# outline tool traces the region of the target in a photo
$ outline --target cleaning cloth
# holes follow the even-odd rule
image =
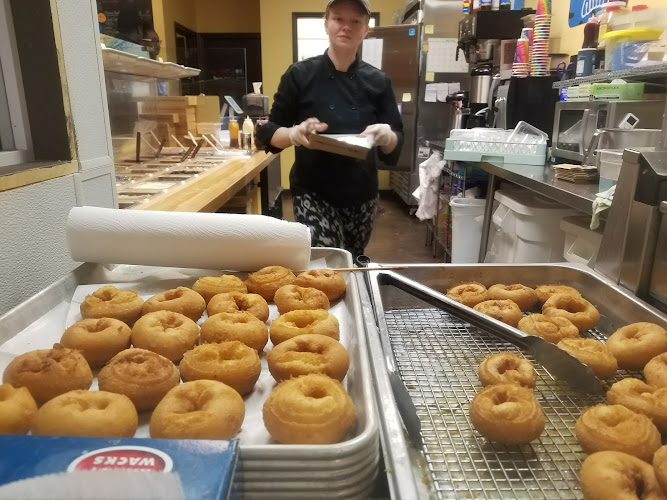
[[[611,206],[616,187],[614,184],[610,189],[596,194],[596,197],[592,205],[592,216],[590,225],[590,229],[593,230],[597,229],[600,225],[600,214]]]
[[[420,186],[413,192],[413,196],[419,201],[419,206],[415,215],[421,220],[431,219],[437,215],[439,202],[440,175],[445,164],[441,152],[436,151],[425,161],[419,165]]]

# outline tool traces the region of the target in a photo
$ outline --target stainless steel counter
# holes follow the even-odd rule
[[[587,214],[592,214],[592,204],[599,189],[599,184],[593,183],[579,184],[561,180],[555,178],[555,171],[550,165],[540,166],[504,163],[499,159],[495,161],[491,159],[487,161],[475,162],[478,167],[489,173],[489,177],[481,241],[478,262],[484,262],[487,248],[493,208],[494,193],[500,179],[508,181],[564,204]],[[429,145],[436,150],[445,151],[445,141],[430,141]]]

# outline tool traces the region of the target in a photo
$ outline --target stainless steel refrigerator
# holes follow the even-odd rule
[[[411,194],[419,185],[418,165],[429,156],[428,141],[447,139],[449,132],[449,124],[454,107],[444,102],[425,102],[425,90],[428,83],[459,82],[462,90],[468,90],[470,78],[468,72],[432,71],[427,72],[428,45],[429,39],[458,39],[458,22],[462,17],[460,0],[420,0],[407,7],[405,16],[400,25],[372,28],[361,51],[362,58],[381,62],[381,70],[390,77],[403,122],[405,133],[405,143],[397,165],[393,167],[380,166],[381,169],[391,170],[391,187],[408,205],[417,205],[417,201]],[[379,49],[381,45],[381,56],[368,53]],[[381,44],[374,40],[382,40]]]

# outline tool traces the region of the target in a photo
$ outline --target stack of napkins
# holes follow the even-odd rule
[[[577,183],[584,183],[597,182],[599,178],[599,172],[595,166],[586,166],[570,164],[562,164],[558,165],[554,165],[555,173],[555,178]]]

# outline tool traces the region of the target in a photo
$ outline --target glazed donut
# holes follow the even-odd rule
[[[341,381],[345,376],[349,367],[349,356],[347,350],[336,340],[328,336],[316,334],[304,334],[284,341],[270,351],[267,356],[268,368],[275,380],[279,382],[291,378],[312,373],[320,373]]]
[[[352,401],[340,382],[321,374],[309,374],[283,381],[275,387],[263,406],[263,418],[265,426],[269,433],[276,441],[286,444],[333,444],[341,441],[350,430],[355,420],[355,409]]]
[[[659,484],[663,491],[667,492],[667,444],[658,449],[654,454],[652,462],[655,476]]]
[[[76,322],[66,330],[61,338],[60,343],[66,347],[79,350],[90,366],[101,366],[119,352],[130,347],[130,340],[131,328],[121,321],[111,318],[90,318]]]
[[[579,330],[569,319],[560,316],[550,317],[540,314],[531,314],[520,319],[518,323],[518,329],[525,333],[543,338],[549,342],[555,344],[566,338],[579,338]]]
[[[295,285],[285,285],[277,290],[274,296],[274,301],[280,314],[295,310],[305,310],[318,309],[329,310],[330,304],[327,295],[323,292],[315,288],[306,288]]]
[[[267,321],[269,317],[269,307],[267,302],[261,295],[237,292],[231,292],[227,293],[220,293],[213,297],[208,304],[207,309],[208,315],[211,316],[223,312],[229,313],[243,311],[248,312],[263,322]]]
[[[589,330],[597,324],[600,318],[598,310],[589,302],[581,297],[577,297],[569,294],[554,294],[545,302],[542,308],[542,314],[551,317],[564,317],[568,319],[581,331]]]
[[[651,359],[644,368],[643,372],[647,383],[655,387],[667,387],[667,353],[663,353]]]
[[[180,361],[184,353],[196,345],[199,334],[199,328],[193,320],[181,314],[166,310],[162,310],[149,313],[141,317],[134,325],[131,332],[131,339],[133,347],[144,349],[155,352],[174,362]]]
[[[515,353],[509,352],[503,352],[490,355],[479,365],[478,372],[480,380],[484,386],[500,384],[517,384],[523,387],[531,388],[535,387],[536,377],[536,372],[531,363],[523,357]]]
[[[599,341],[594,339],[584,338],[578,338],[574,339],[563,339],[556,345],[570,354],[589,367],[598,378],[605,380],[614,376],[618,368],[616,359],[606,345]]]
[[[631,455],[616,451],[601,451],[590,455],[584,460],[580,472],[580,485],[585,500],[663,500],[667,498],[661,489],[653,469],[649,464]]]
[[[244,282],[236,276],[232,275],[222,275],[218,277],[203,277],[198,279],[194,284],[192,289],[203,297],[207,305],[215,295],[222,293],[234,292],[247,293],[247,288]]]
[[[531,390],[515,384],[499,384],[488,386],[477,393],[470,404],[470,420],[477,431],[490,441],[511,445],[527,443],[539,437],[544,429],[545,421],[543,412],[541,407]]]
[[[134,404],[127,396],[111,392],[80,390],[73,390],[50,400],[41,407],[33,419],[31,429],[32,435],[77,436],[100,437],[134,437],[138,426],[138,416]]]
[[[142,310],[142,314],[163,310],[175,312],[186,316],[194,321],[198,321],[206,308],[206,303],[203,297],[198,293],[186,287],[178,287],[155,295],[149,298],[144,304]]]
[[[667,388],[659,388],[653,387],[638,379],[634,378],[627,378],[613,384],[607,393],[607,399],[610,405],[621,405],[635,412],[643,414],[650,418],[658,429],[662,432],[667,432]]]
[[[92,385],[93,375],[89,364],[78,350],[70,349],[55,343],[53,349],[31,351],[18,356],[7,365],[3,375],[3,382],[8,383],[16,388],[23,387],[27,388],[37,403],[41,404],[59,395],[75,389],[87,389]]]
[[[201,338],[204,343],[219,343],[228,341],[237,340],[254,349],[259,352],[263,350],[268,340],[268,329],[266,324],[248,312],[236,312],[234,313],[219,313],[212,316],[205,320],[201,327]]]
[[[270,337],[274,346],[299,335],[308,334],[318,334],[327,336],[336,340],[340,340],[339,331],[339,323],[336,317],[327,311],[321,310],[298,310],[285,313],[272,321],[270,328]]]
[[[15,388],[10,384],[2,384],[0,387],[0,434],[25,434],[29,429],[33,418],[37,411],[37,406],[35,401],[26,387]]]
[[[296,277],[291,270],[281,266],[267,266],[249,275],[245,283],[249,292],[258,294],[268,301],[273,301],[275,293],[279,288],[285,285],[291,284],[295,281]]]
[[[459,284],[447,290],[447,296],[469,307],[473,307],[479,303],[489,300],[488,291],[485,286],[477,282],[468,282]]]
[[[121,352],[112,358],[98,374],[98,383],[100,390],[123,394],[130,398],[138,411],[153,409],[169,390],[180,383],[180,379],[178,369],[170,360],[154,352],[137,348],[133,348]]]
[[[117,319],[129,325],[141,316],[144,300],[133,290],[124,290],[118,289],[113,286],[103,286],[90,295],[86,296],[84,300],[80,305],[80,311],[82,318],[112,318]]]
[[[647,416],[633,411],[621,405],[611,405],[599,404],[592,407],[585,408],[575,424],[576,437],[584,452],[588,454],[607,450],[624,452],[646,461],[650,461],[654,453],[661,445],[661,437],[657,428]]]
[[[626,369],[641,369],[653,358],[663,353],[667,352],[667,332],[661,327],[653,323],[639,322],[619,328],[615,333],[611,335],[607,341],[607,345],[612,353],[616,358],[620,367]]]
[[[200,439],[231,439],[238,433],[241,428],[245,415],[245,406],[243,400],[237,391],[221,382],[213,380],[196,380],[190,382],[186,382],[171,389],[155,409],[151,417],[149,426],[151,438]]]
[[[511,326],[516,327],[522,316],[522,312],[518,305],[511,300],[504,299],[506,300],[489,300],[481,302],[475,305],[473,309],[483,314],[487,315]]]
[[[316,269],[309,270],[299,274],[294,282],[295,285],[308,288],[314,288],[322,291],[326,294],[329,301],[332,302],[343,296],[346,291],[346,285],[345,280],[339,271],[328,269]]]
[[[260,375],[261,369],[261,362],[256,350],[238,341],[226,342],[200,345],[185,353],[183,359],[179,365],[180,374],[184,382],[203,379],[216,380],[234,388],[242,397],[252,391]]]
[[[520,284],[513,284],[509,285],[499,284],[495,284],[488,288],[488,297],[492,300],[511,300],[517,304],[522,311],[533,309],[538,300],[535,290],[524,285]]]
[[[544,304],[552,295],[557,294],[568,294],[577,297],[581,297],[580,292],[576,289],[572,287],[565,285],[555,284],[539,285],[535,290],[538,300],[540,304]]]

